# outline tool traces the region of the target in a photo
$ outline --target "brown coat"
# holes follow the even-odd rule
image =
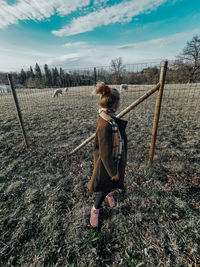
[[[88,185],[88,189],[93,192],[106,191],[111,191],[116,188],[124,189],[124,182],[123,184],[124,179],[125,169],[127,158],[127,139],[125,131],[126,126],[127,122],[123,120],[113,117],[116,123],[118,124],[122,139],[124,140],[124,147],[118,169],[119,173],[120,179],[116,181],[111,179],[111,177],[117,175],[117,163],[113,160],[112,155],[113,148],[112,141],[112,125],[101,117],[99,116],[96,129],[96,134],[94,146],[94,169],[90,180]]]

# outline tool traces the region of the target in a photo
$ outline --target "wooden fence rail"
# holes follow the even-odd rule
[[[120,118],[122,117],[133,109],[138,105],[141,103],[151,95],[159,89],[160,85],[160,83],[157,84],[157,85],[150,90],[148,91],[142,96],[134,102],[120,113],[115,117]],[[68,154],[69,156],[75,153],[90,142],[94,139],[96,134],[95,133],[92,135]]]

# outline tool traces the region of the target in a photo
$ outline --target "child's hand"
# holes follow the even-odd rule
[[[112,180],[116,180],[115,181],[119,180],[120,176],[119,178],[119,173],[116,174],[118,175],[112,176]]]

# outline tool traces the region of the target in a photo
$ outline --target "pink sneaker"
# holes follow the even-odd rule
[[[113,197],[112,193],[109,193],[106,197],[111,208],[115,207],[116,205],[116,203]]]
[[[91,210],[90,224],[94,227],[98,227],[98,223],[99,209],[95,209],[94,205]]]

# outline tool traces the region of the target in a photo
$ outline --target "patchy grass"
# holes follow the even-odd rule
[[[12,183],[7,187],[6,192],[8,194],[18,189],[23,183],[22,181],[17,181]]]
[[[46,90],[39,96],[37,90],[27,92],[19,91],[19,98],[22,108],[25,126],[31,147],[28,151],[23,146],[21,134],[11,101],[0,96],[0,103],[3,107],[0,116],[0,181],[0,227],[1,231],[0,244],[0,266],[111,266],[115,267],[122,266],[199,266],[200,220],[199,212],[200,208],[200,196],[199,189],[200,173],[199,112],[198,107],[193,107],[194,94],[190,96],[186,88],[181,91],[181,100],[178,90],[176,99],[172,87],[167,87],[164,95],[153,167],[147,167],[147,163],[155,103],[155,97],[150,98],[125,117],[129,122],[127,127],[128,141],[128,161],[126,170],[125,191],[116,191],[115,196],[118,206],[111,210],[105,200],[100,215],[100,224],[98,229],[92,229],[89,223],[90,210],[95,196],[87,191],[87,184],[93,170],[93,146],[89,144],[69,159],[66,154],[95,131],[97,100],[96,96],[90,95],[89,88],[70,89],[69,94],[57,99],[51,99],[52,90]],[[128,92],[122,92],[122,103],[121,109],[136,99],[143,93],[141,86],[131,88]],[[133,88],[142,90],[136,94]],[[198,90],[194,99],[199,99]]]

